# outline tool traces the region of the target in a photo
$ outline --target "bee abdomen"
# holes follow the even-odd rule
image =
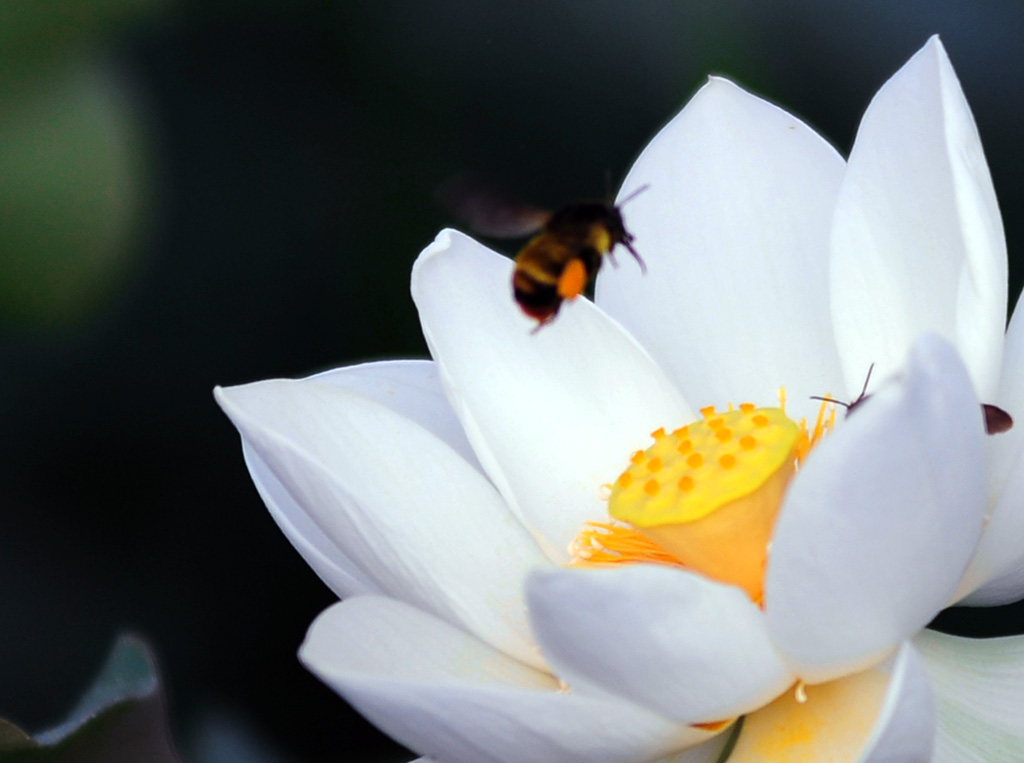
[[[517,268],[514,272],[512,281],[514,296],[521,309],[529,315],[539,320],[545,319],[557,312],[559,306],[562,300],[558,293],[556,282],[548,282],[547,273],[542,273],[544,280],[538,279],[534,273],[522,268]]]

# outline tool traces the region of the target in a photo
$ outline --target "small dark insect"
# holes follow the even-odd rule
[[[460,176],[445,184],[437,193],[441,201],[477,232],[494,237],[517,237],[536,233],[517,254],[512,281],[513,295],[523,312],[538,322],[536,330],[555,319],[564,300],[573,300],[583,292],[596,276],[606,254],[615,266],[613,249],[620,244],[637,260],[642,272],[647,272],[644,263],[632,244],[634,237],[625,229],[620,207],[646,189],[646,185],[635,191],[618,206],[606,201],[591,201],[569,204],[551,213],[513,199],[472,176]]]
[[[986,432],[990,435],[1002,433],[1011,429],[1013,425],[1013,420],[1010,414],[1004,410],[992,404],[982,404],[981,406],[985,421]],[[811,398],[844,406],[847,410],[847,417],[852,413],[854,409],[870,397],[866,391],[874,366],[873,362],[870,367],[861,392],[856,399],[848,403],[827,397],[812,396]]]

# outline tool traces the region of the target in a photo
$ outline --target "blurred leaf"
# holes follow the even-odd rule
[[[178,759],[169,736],[163,699],[153,658],[144,643],[135,637],[121,636],[99,676],[64,722],[32,739],[10,722],[0,721],[0,760],[4,763],[157,763],[177,763]]]
[[[0,321],[55,326],[77,319],[101,303],[127,276],[143,198],[144,173],[135,114],[124,87],[108,72],[83,62],[48,71],[17,93],[0,87],[0,204]]]
[[[167,0],[49,0],[45,2],[31,2],[24,0],[5,0],[0,6],[0,67],[19,74],[70,50],[80,48],[82,43],[100,37],[113,31],[121,24],[146,17],[167,4]]]

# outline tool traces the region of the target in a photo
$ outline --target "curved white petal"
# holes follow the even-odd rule
[[[898,369],[916,336],[926,330],[936,331],[954,343],[960,351],[979,396],[987,402],[997,393],[1006,311],[1007,271],[1005,239],[995,194],[974,121],[946,53],[935,36],[881,88],[866,111],[853,148],[838,199],[832,235],[831,279],[832,315],[848,390],[858,390],[870,364],[876,363],[874,379],[880,382]]]
[[[710,739],[712,734],[668,721],[625,701],[559,692],[556,679],[507,658],[462,631],[399,602],[377,597],[358,597],[330,607],[315,620],[299,653],[307,666],[386,733],[417,752],[448,763],[502,763],[546,761],[581,762],[650,760]]]
[[[874,732],[862,759],[863,763],[927,763],[932,757],[936,724],[936,702],[924,659],[911,642],[904,642],[896,657],[891,671],[889,687]]]
[[[420,425],[448,444],[470,464],[479,467],[476,457],[454,412],[449,405],[441,384],[436,364],[430,360],[397,360],[371,362],[332,369],[308,378],[321,382],[345,388],[370,398]]]
[[[865,763],[923,763],[929,760],[934,732],[934,710],[931,690],[922,660],[910,644],[905,644],[896,658],[882,665],[823,684],[785,693],[769,705],[746,718],[728,763],[793,763],[797,761],[861,761]]]
[[[528,631],[521,595],[521,583],[529,568],[547,563],[544,555],[507,509],[491,484],[447,445],[418,424],[357,393],[315,380],[276,380],[217,390],[217,400],[249,445],[308,516],[377,589],[460,624],[502,650],[533,664],[542,664]]]
[[[242,442],[244,459],[252,480],[272,517],[287,538],[316,573],[339,598],[372,593],[382,593],[371,579],[360,570],[310,517],[252,447],[243,438]]]
[[[939,763],[988,763],[992,761],[1024,760],[1024,670],[1024,636],[987,639],[973,639],[957,637],[927,630],[915,637],[915,643],[924,657],[937,694],[938,724],[934,762]]]
[[[790,487],[774,533],[765,586],[766,620],[774,641],[798,675],[810,682],[828,680],[874,663],[923,626],[949,601],[981,535],[986,507],[983,429],[980,408],[967,375],[953,347],[936,335],[925,335],[913,346],[907,375],[882,388],[812,453]]]
[[[1024,451],[1021,451],[997,501],[976,553],[958,591],[958,597],[964,597],[960,603],[972,606],[994,606],[1012,603],[1024,598]]]
[[[970,594],[960,603],[975,606],[992,606],[1011,603],[1024,598],[1024,311],[1019,300],[1005,338],[1003,367],[998,396],[994,402],[1012,415],[1017,423],[1007,432],[988,438],[990,473],[990,494],[994,503],[991,517],[972,563],[961,585],[960,595]]]
[[[650,188],[628,203],[622,213],[648,268],[646,275],[629,266],[603,270],[597,284],[597,303],[624,324],[671,375],[691,403],[698,406],[746,401],[775,406],[780,386],[786,385],[795,415],[806,416],[812,411],[809,395],[841,394],[841,373],[835,349],[828,303],[828,246],[832,212],[845,164],[836,151],[800,120],[724,79],[712,78],[646,148],[623,183],[622,196],[648,183]]]
[[[600,487],[617,479],[632,452],[649,444],[652,430],[680,425],[694,419],[684,400],[641,347],[613,321],[582,298],[564,306],[556,321],[533,333],[534,322],[524,316],[511,298],[512,263],[456,231],[443,231],[414,266],[412,291],[431,353],[438,364],[446,392],[486,472],[515,512],[536,532],[553,560],[568,561],[567,547],[585,522],[607,515]]]
[[[533,632],[544,654],[559,675],[578,691],[597,690],[621,695],[668,718],[687,723],[713,722],[735,717],[768,703],[795,680],[773,649],[760,611],[739,588],[719,584],[682,570],[652,565],[632,565],[614,569],[549,570],[532,573],[527,582],[527,600]]]
[[[998,393],[994,399],[986,399],[982,402],[993,403],[1003,408],[1019,423],[1006,432],[990,439],[992,467],[992,495],[999,495],[1024,447],[1024,301],[1019,298],[1004,338],[1003,363]]]
[[[331,369],[309,378],[362,393],[423,426],[446,442],[470,463],[476,465],[476,459],[442,391],[435,363],[423,360],[404,360],[368,363]],[[269,512],[284,534],[326,584],[341,598],[360,594],[381,592],[311,519],[255,451],[243,440],[243,454],[252,479]]]

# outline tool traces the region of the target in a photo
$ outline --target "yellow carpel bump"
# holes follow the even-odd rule
[[[586,269],[582,260],[578,258],[573,258],[566,265],[558,279],[557,286],[557,292],[562,298],[571,300],[578,296],[585,288],[588,278]]]
[[[778,408],[757,409],[743,404],[740,409],[716,414],[709,408],[702,411],[704,419],[690,424],[682,441],[675,433],[658,437],[640,462],[636,459],[624,473],[632,476],[624,486],[621,476],[613,488],[608,509],[613,518],[629,524],[688,567],[717,580],[741,586],[754,601],[760,601],[768,545],[782,496],[795,470],[800,428]]]

